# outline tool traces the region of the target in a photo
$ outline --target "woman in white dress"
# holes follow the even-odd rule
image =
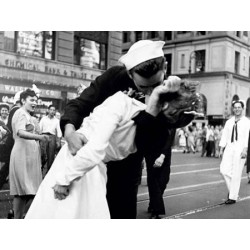
[[[40,186],[36,196],[26,216],[27,219],[50,219],[55,218],[62,219],[87,218],[91,219],[110,218],[108,206],[106,199],[106,168],[105,163],[109,161],[114,161],[123,159],[132,153],[136,152],[136,147],[134,141],[136,127],[132,118],[136,116],[139,112],[143,110],[153,109],[156,102],[155,96],[164,93],[177,91],[180,86],[179,78],[172,81],[165,81],[163,85],[156,87],[151,95],[147,109],[146,105],[128,96],[121,92],[115,94],[107,99],[100,106],[96,107],[91,115],[85,118],[78,132],[83,134],[87,138],[87,143],[79,150],[75,156],[71,156],[66,143],[62,148],[58,154],[50,170]]]

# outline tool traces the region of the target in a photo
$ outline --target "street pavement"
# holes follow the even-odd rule
[[[239,201],[235,204],[231,205],[225,205],[224,203],[228,194],[225,183],[219,172],[220,159],[211,157],[201,157],[200,153],[192,154],[184,154],[180,152],[173,152],[171,170],[170,181],[164,194],[164,200],[166,211],[165,219],[246,219],[250,218],[250,188],[244,168],[243,172],[240,191],[239,195],[240,197]],[[146,181],[146,170],[144,169],[141,183],[138,194],[137,215],[137,219],[147,219],[151,216],[147,212],[148,202],[149,202],[147,182]],[[6,184],[3,190],[0,191],[0,218],[6,218],[9,210],[12,208],[12,197],[9,196],[8,185]]]
[[[173,152],[170,181],[164,194],[164,200],[166,211],[165,219],[245,219],[250,218],[250,188],[244,168],[243,172],[238,202],[232,205],[225,205],[224,203],[227,198],[228,191],[227,191],[225,183],[219,171],[220,159],[211,157],[201,157],[200,153],[192,154],[184,154],[180,152]],[[142,181],[139,191],[138,198],[138,219],[148,219],[151,215],[147,213],[148,201],[148,193],[146,179],[146,172],[144,169]]]

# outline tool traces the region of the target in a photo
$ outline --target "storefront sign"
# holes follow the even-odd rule
[[[83,69],[82,67],[68,65],[66,64],[45,61],[40,59],[40,60],[32,58],[26,58],[22,56],[18,56],[10,55],[5,54],[0,56],[0,65],[6,66],[6,67],[19,69],[24,70],[39,72],[41,72],[53,75],[63,76],[80,79],[91,80],[95,79],[97,76],[101,74],[101,72],[96,70]]]
[[[17,86],[9,85],[3,84],[5,85],[0,85],[0,91],[4,93],[12,93],[14,94],[20,91],[23,91],[27,89],[28,87]],[[45,97],[57,99],[61,99],[61,93],[60,91],[44,89],[38,89],[41,91],[40,94],[41,97]]]

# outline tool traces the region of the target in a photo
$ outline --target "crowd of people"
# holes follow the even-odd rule
[[[199,129],[189,125],[195,117],[200,115],[196,109],[198,100],[197,82],[185,81],[175,76],[166,77],[166,63],[163,51],[164,41],[157,41],[142,40],[135,43],[119,61],[124,65],[112,67],[94,80],[89,87],[85,88],[78,98],[69,101],[60,120],[55,117],[56,109],[53,105],[48,108],[48,114],[40,120],[36,118],[35,113],[38,97],[34,90],[28,89],[22,92],[12,108],[3,111],[3,120],[0,124],[0,132],[1,142],[5,139],[10,141],[4,144],[6,154],[0,170],[0,176],[4,181],[0,183],[0,189],[8,176],[10,185],[10,194],[14,196],[13,204],[14,218],[48,218],[94,218],[135,219],[137,211],[137,194],[142,174],[142,163],[144,158],[147,169],[147,178],[149,193],[149,205],[148,210],[151,219],[158,219],[165,214],[163,195],[169,181],[170,175],[172,148],[175,137],[179,137],[179,144],[184,153],[195,153],[200,150],[202,156],[213,157],[220,157],[223,153],[219,149],[220,141],[223,136],[222,127],[206,125]],[[237,192],[229,190],[229,199],[234,201]],[[61,148],[60,140],[63,136],[66,142]],[[234,142],[235,146],[241,137],[236,136]],[[246,148],[241,156],[246,158]],[[9,112],[7,119],[4,114]],[[237,122],[242,117],[237,116]],[[224,142],[220,146],[225,148]]]
[[[23,218],[26,213],[43,178],[46,174],[50,167],[56,154],[56,149],[61,147],[60,140],[62,136],[59,124],[59,119],[55,118],[55,107],[52,105],[48,107],[47,114],[40,118],[35,112],[35,108],[37,104],[37,95],[32,89],[16,93],[14,100],[15,104],[11,107],[5,103],[0,104],[1,115],[0,128],[1,157],[0,160],[0,190],[9,180],[10,190],[10,194],[14,196],[13,203],[13,211],[10,211],[9,217],[15,213],[15,218]],[[57,139],[57,144],[54,143]]]
[[[205,156],[210,157],[214,157],[218,158],[219,156],[219,145],[221,138],[223,130],[223,126],[221,125],[216,125],[214,126],[209,124],[205,126],[204,122],[202,125],[198,127],[192,124],[187,126],[183,128],[178,129],[177,133],[178,143],[179,148],[183,151],[183,153],[194,153],[200,152],[202,157]]]

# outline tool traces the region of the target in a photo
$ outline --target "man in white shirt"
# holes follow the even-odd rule
[[[40,129],[42,134],[44,134],[49,135],[50,139],[49,141],[43,142],[41,143],[42,159],[42,168],[44,169],[45,164],[47,163],[47,171],[49,170],[54,160],[56,151],[57,148],[60,147],[60,140],[62,136],[62,133],[60,128],[59,121],[60,120],[55,117],[56,110],[55,106],[51,105],[48,108],[48,115],[43,117],[40,122]]]
[[[220,167],[220,171],[225,180],[227,187],[229,192],[228,199],[224,204],[234,204],[238,198],[238,195],[240,187],[242,172],[246,160],[248,144],[248,140],[250,127],[250,120],[242,114],[244,107],[244,101],[238,100],[232,103],[233,110],[234,116],[227,121],[223,130],[222,137],[219,145],[220,147],[219,158],[223,155],[222,160]]]

